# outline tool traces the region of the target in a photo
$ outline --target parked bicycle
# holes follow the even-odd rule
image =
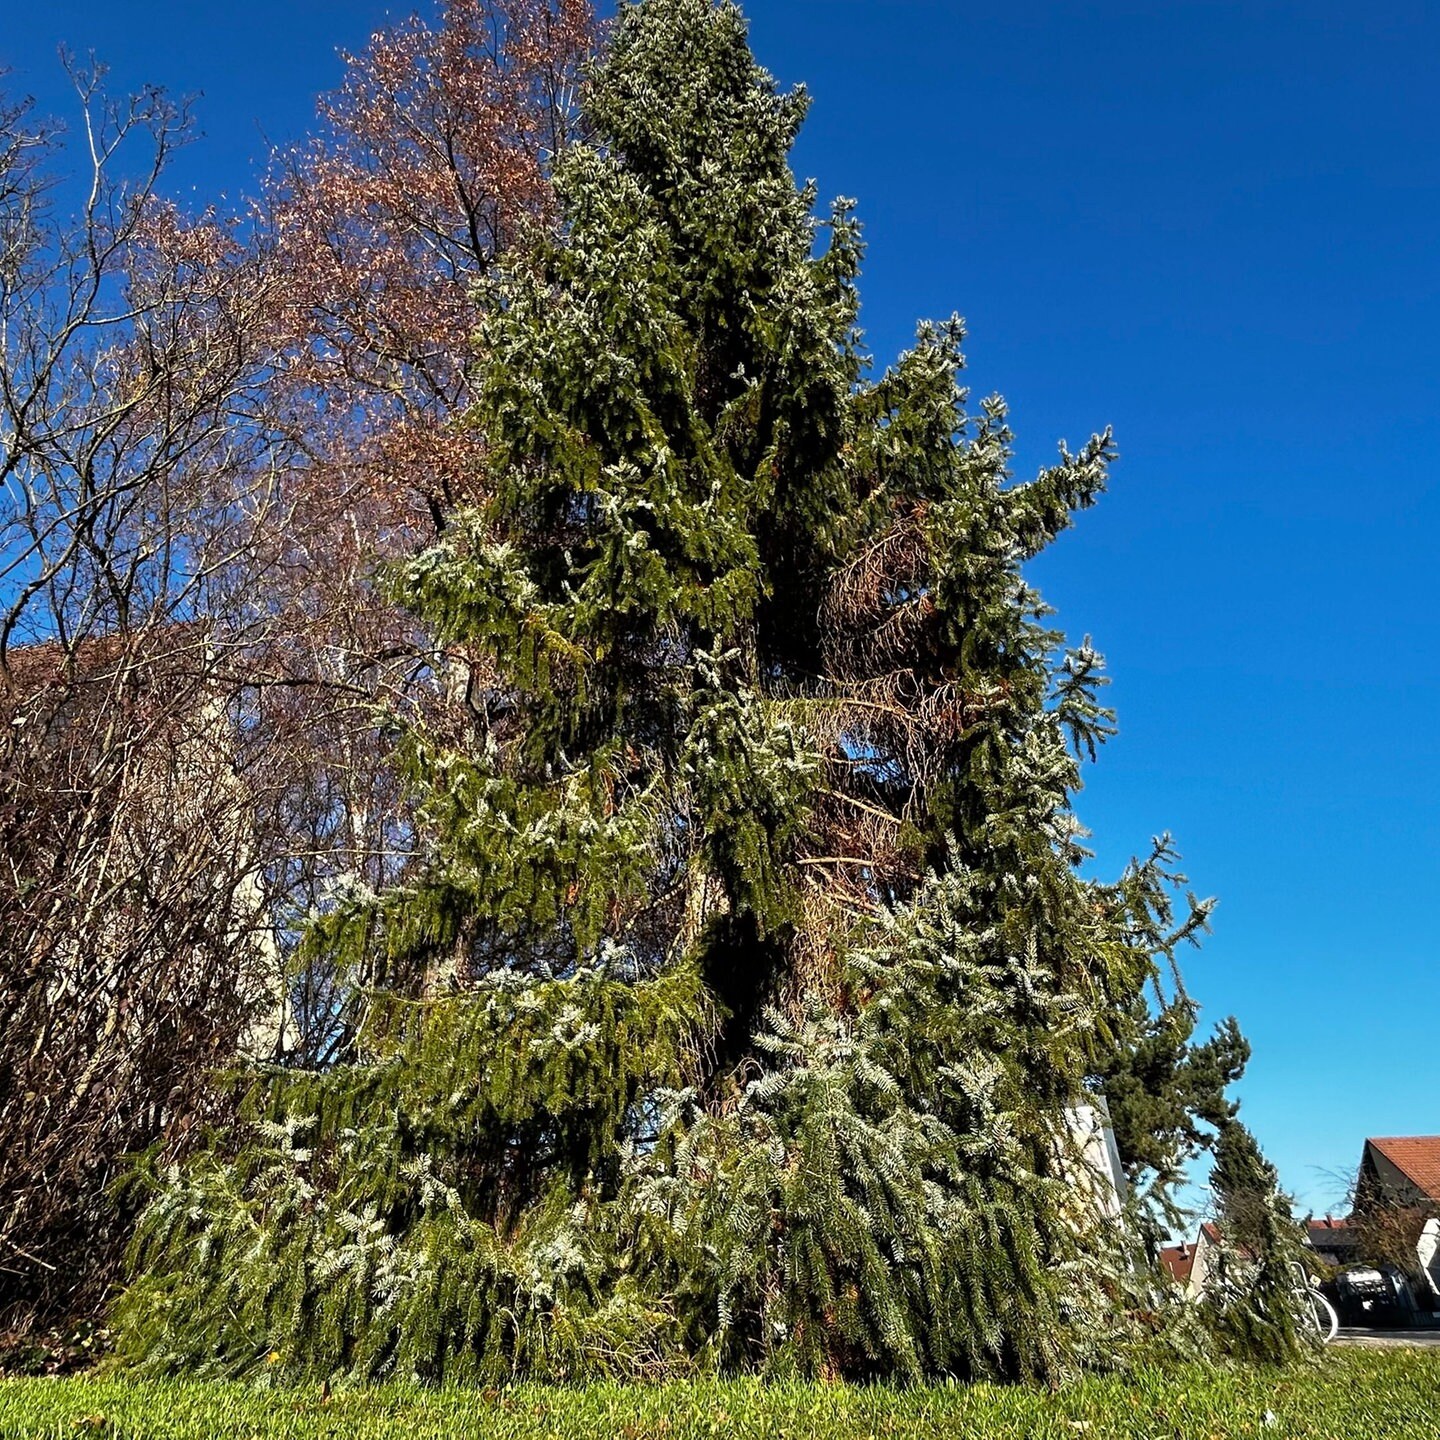
[[[1321,1293],[1317,1281],[1301,1262],[1293,1262],[1292,1267],[1296,1283],[1297,1311],[1303,1324],[1311,1325],[1323,1344],[1329,1344],[1336,1338],[1340,1325],[1338,1313],[1328,1299]]]

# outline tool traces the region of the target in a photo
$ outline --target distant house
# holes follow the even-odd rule
[[[1440,1136],[1370,1138],[1365,1142],[1357,1188],[1357,1205],[1367,1199],[1385,1204],[1440,1212]]]
[[[1388,1256],[1410,1276],[1418,1294],[1427,1296],[1431,1306],[1440,1300],[1440,1136],[1374,1137],[1365,1142],[1357,1185],[1353,1221],[1370,1236],[1369,1248]]]
[[[284,1052],[291,1032],[281,956],[269,921],[256,848],[254,797],[236,769],[235,684],[221,681],[206,626],[190,622],[157,625],[60,644],[53,641],[10,648],[0,667],[0,943],[25,955],[33,973],[49,975],[50,1004],[66,993],[107,1007],[106,1036],[140,1020],[143,1007],[119,985],[122,970],[142,985],[173,967],[178,976],[191,952],[194,984],[203,989],[216,953],[227,953],[243,970],[236,995],[256,1012],[240,1041],[243,1053],[266,1060]],[[42,882],[59,887],[67,902],[57,923]]]
[[[1172,1279],[1190,1297],[1200,1296],[1215,1271],[1221,1241],[1220,1233],[1214,1224],[1206,1223],[1201,1226],[1194,1241],[1163,1248],[1160,1252],[1160,1262]]]
[[[1342,1267],[1353,1263],[1358,1259],[1359,1237],[1356,1228],[1349,1220],[1337,1220],[1328,1216],[1322,1219],[1309,1219],[1306,1223],[1308,1245],[1318,1259],[1331,1266]]]

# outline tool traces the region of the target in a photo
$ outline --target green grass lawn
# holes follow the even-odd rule
[[[1293,1372],[1222,1373],[1201,1368],[1128,1380],[1089,1381],[1056,1394],[985,1386],[901,1390],[707,1381],[648,1387],[612,1386],[423,1392],[399,1387],[336,1393],[326,1401],[318,1392],[274,1390],[226,1384],[132,1382],[122,1378],[0,1381],[0,1437],[123,1437],[127,1440],[373,1440],[449,1440],[464,1436],[601,1440],[696,1440],[700,1437],[816,1437],[821,1440],[881,1440],[887,1436],[945,1437],[949,1440],[1201,1440],[1248,1436],[1313,1440],[1440,1440],[1440,1354],[1402,1351],[1367,1353],[1331,1351],[1316,1368]]]

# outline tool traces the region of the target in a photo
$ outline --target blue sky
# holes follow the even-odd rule
[[[1186,970],[1211,1019],[1234,1011],[1256,1047],[1243,1107],[1291,1189],[1318,1211],[1340,1201],[1329,1172],[1355,1165],[1366,1134],[1440,1133],[1440,940],[1440,783],[1434,541],[1440,522],[1440,389],[1432,337],[1440,334],[1440,95],[1440,6],[1203,0],[978,5],[936,0],[750,0],[755,49],[783,82],[806,81],[816,101],[796,162],[828,194],[857,196],[870,243],[863,322],[881,359],[907,344],[918,316],[966,315],[973,386],[1010,399],[1023,474],[1110,422],[1124,455],[1111,494],[1035,571],[1074,636],[1090,632],[1111,661],[1122,732],[1095,768],[1080,807],[1111,870],[1163,828],[1175,832],[1196,889],[1220,896],[1214,935]],[[0,58],[51,113],[68,113],[54,47],[96,48],[121,87],[149,80],[200,93],[205,137],[174,172],[178,194],[204,202],[247,189],[267,144],[303,134],[317,93],[339,79],[338,47],[358,48],[388,8],[362,0],[253,0],[242,6],[160,0],[57,0],[13,7],[0,34]]]

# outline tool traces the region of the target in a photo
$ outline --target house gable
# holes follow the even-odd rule
[[[1367,1139],[1361,1163],[1361,1187],[1374,1189],[1390,1201],[1414,1205],[1440,1206],[1440,1136],[1384,1137]]]

